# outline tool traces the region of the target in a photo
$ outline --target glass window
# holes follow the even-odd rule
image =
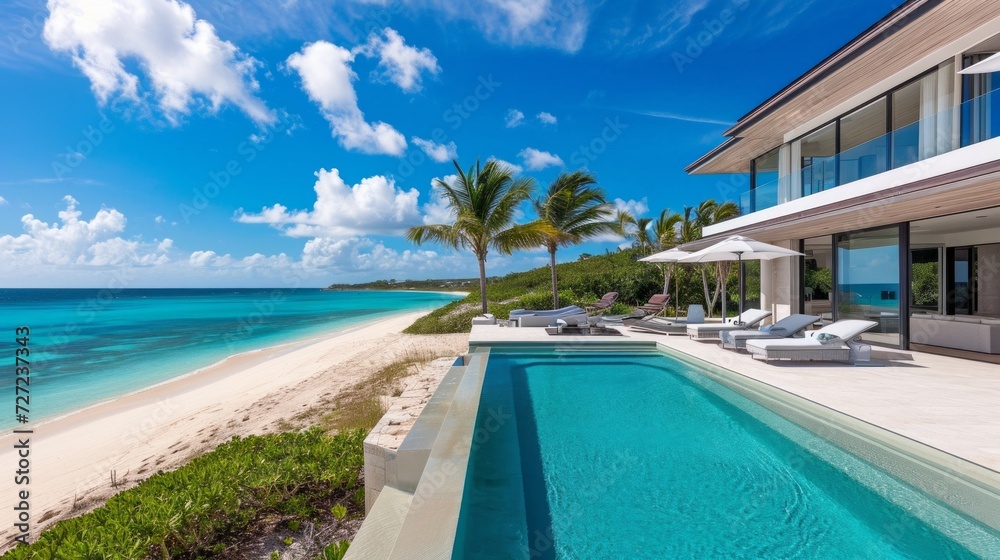
[[[836,155],[836,126],[834,122],[796,141],[799,147],[801,183],[804,195],[812,194],[823,191],[836,185],[836,171],[835,167]]]
[[[996,88],[1000,85],[1000,72],[984,74],[973,74],[963,75],[962,134],[961,143],[965,146],[992,138],[1000,134],[1000,111],[993,110],[994,100],[999,94]],[[964,67],[970,66],[988,58],[990,54],[978,54],[964,57]]]
[[[919,160],[919,131],[921,88],[921,81],[916,81],[892,93],[892,164],[893,168],[913,163]]]
[[[754,208],[759,209],[767,208],[777,204],[777,191],[779,175],[779,148],[775,148],[754,160],[753,170]]]
[[[887,170],[886,99],[883,97],[840,119],[840,142],[841,154],[839,160],[840,169],[839,184],[843,184],[880,173]]]
[[[872,230],[837,235],[837,319],[858,319],[875,321],[879,324],[862,336],[868,342],[898,347],[901,343],[899,319],[900,311],[899,227],[894,226]]]
[[[804,260],[803,308],[805,314],[820,316],[823,324],[829,324],[833,320],[832,297],[834,288],[833,277],[833,252],[832,245],[833,241],[831,236],[823,236],[804,240]]]
[[[910,307],[913,312],[941,313],[943,311],[941,303],[942,273],[941,267],[942,251],[940,247],[911,248],[911,272]]]

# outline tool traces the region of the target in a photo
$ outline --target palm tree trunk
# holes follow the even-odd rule
[[[706,271],[704,265],[702,265],[701,270],[701,275],[702,279],[703,287],[707,310],[708,317],[711,318],[713,314],[715,299],[711,295],[708,286]]]
[[[485,258],[481,258],[477,261],[479,262],[480,280],[481,301],[482,309],[482,313],[485,314],[488,312],[487,302],[486,279]]]
[[[557,284],[556,257],[556,247],[551,246],[549,247],[550,257],[551,276],[553,299],[553,308],[554,310],[559,308],[559,302]]]

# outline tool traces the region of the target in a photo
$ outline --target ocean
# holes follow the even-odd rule
[[[900,287],[898,283],[875,283],[871,284],[841,284],[839,288],[841,292],[841,303],[848,303],[882,309],[898,311],[899,307],[899,291]]]
[[[29,425],[76,410],[177,377],[239,353],[308,338],[407,311],[429,311],[455,300],[459,296],[428,292],[337,292],[314,289],[141,289],[112,290],[78,289],[0,289],[0,353],[8,356],[9,371],[0,377],[0,394],[5,395],[8,413],[0,415],[0,429],[6,430],[18,426],[15,414],[15,366],[18,341],[17,327],[28,327],[27,354],[20,352],[30,368]]]

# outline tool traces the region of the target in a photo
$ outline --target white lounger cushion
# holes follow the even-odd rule
[[[753,327],[771,315],[771,312],[758,309],[747,309],[744,313],[737,317],[730,319],[723,323],[715,324],[707,324],[689,325],[687,329],[688,334],[694,338],[717,338],[722,331],[726,331]]]
[[[817,331],[808,332],[806,338],[796,339],[779,339],[747,340],[746,345],[747,350],[754,354],[761,354],[766,355],[768,351],[807,351],[811,349],[820,350],[847,346],[845,341],[849,341],[866,331],[878,325],[877,321],[849,320],[836,321]],[[819,335],[831,335],[830,339],[823,341],[824,337]]]

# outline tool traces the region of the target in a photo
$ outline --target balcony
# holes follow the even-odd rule
[[[801,170],[759,185],[741,195],[739,202],[742,215],[766,209],[787,201],[807,196],[914,163],[979,142],[1000,136],[1000,88],[956,106],[921,119],[844,151],[827,156],[801,157]]]

